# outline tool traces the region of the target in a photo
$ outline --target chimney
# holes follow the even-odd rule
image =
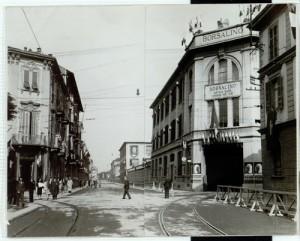
[[[41,53],[41,48],[39,46],[37,49],[38,54],[39,53]]]
[[[52,54],[48,54],[48,56],[52,57],[53,55]]]
[[[24,51],[27,51],[27,47],[24,47]]]

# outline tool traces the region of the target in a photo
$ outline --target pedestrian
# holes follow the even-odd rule
[[[34,194],[35,186],[35,182],[32,178],[31,181],[30,180],[28,188],[29,190],[29,201],[32,202],[34,201]]]
[[[129,193],[129,181],[126,175],[124,178],[124,190],[123,199],[125,199],[126,194],[130,200],[131,198],[131,197]]]
[[[16,187],[17,195],[17,205],[18,207],[22,207],[22,209],[25,205],[24,201],[24,197],[25,185],[22,178],[20,176],[18,183]]]
[[[169,191],[171,187],[171,181],[168,179],[166,179],[164,183],[165,198],[169,198]]]
[[[54,178],[53,181],[53,186],[52,184],[53,188],[53,199],[57,199],[57,196],[59,192],[59,182],[57,178]]]
[[[63,190],[63,180],[61,179],[59,179],[59,192],[61,192],[62,194]]]
[[[37,186],[37,194],[39,199],[41,199],[42,194],[44,186],[44,182],[43,184],[42,179],[39,179]]]
[[[46,199],[49,200],[50,190],[49,192],[50,188],[50,185],[51,177],[49,181],[46,180],[48,179],[45,179],[44,185],[44,189],[43,189],[46,196]]]
[[[68,181],[67,182],[68,193],[71,193],[72,192],[73,182],[71,178],[69,177]]]

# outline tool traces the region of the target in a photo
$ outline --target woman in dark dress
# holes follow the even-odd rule
[[[41,179],[39,179],[37,186],[37,194],[39,198],[40,199],[41,199],[42,193],[42,192],[44,185]]]

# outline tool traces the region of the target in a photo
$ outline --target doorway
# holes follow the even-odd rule
[[[204,152],[206,164],[207,182],[207,190],[211,191],[215,191],[218,185],[223,185],[242,186],[243,182],[243,148],[242,144],[238,143],[215,143],[217,144],[204,145]]]

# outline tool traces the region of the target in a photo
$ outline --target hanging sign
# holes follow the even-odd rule
[[[212,85],[205,86],[205,100],[209,100],[220,99],[236,97],[240,96],[241,89],[240,84],[240,82],[227,82],[229,83],[224,83],[220,84]]]

